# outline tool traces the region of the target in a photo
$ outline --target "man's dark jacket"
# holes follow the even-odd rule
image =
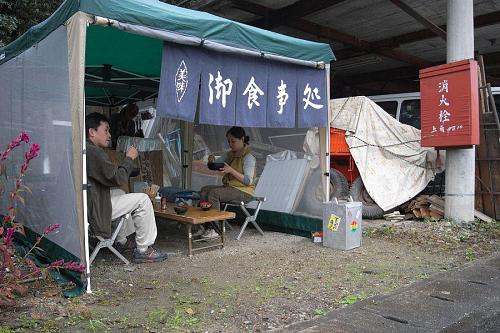
[[[90,187],[88,191],[88,216],[90,225],[94,234],[105,237],[110,237],[112,233],[112,229],[111,220],[112,212],[110,192],[110,188],[122,186],[128,182],[129,175],[133,168],[133,160],[127,156],[119,167],[114,164],[104,150],[87,140],[86,144],[87,166],[87,176]]]

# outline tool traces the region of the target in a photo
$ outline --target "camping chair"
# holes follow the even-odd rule
[[[223,211],[226,211],[228,207],[232,206],[236,207],[240,207],[243,212],[246,216],[245,220],[242,226],[238,235],[235,239],[239,241],[241,237],[247,226],[249,222],[253,224],[257,231],[262,235],[264,235],[263,231],[258,225],[256,220],[261,207],[262,203],[266,201],[265,197],[254,196],[247,202],[236,202],[234,201],[225,203]],[[254,214],[250,214],[247,208],[255,209],[253,213]],[[225,224],[232,228],[229,223],[225,220]]]
[[[106,247],[128,266],[130,263],[124,256],[113,247],[115,241],[117,236],[125,221],[130,218],[130,214],[126,214],[126,215],[119,217],[119,221],[118,224],[110,238],[106,239],[101,236],[95,236],[99,241],[95,247],[90,257],[89,262],[90,267],[96,256],[101,249]]]

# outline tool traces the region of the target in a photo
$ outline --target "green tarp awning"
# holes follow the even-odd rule
[[[205,12],[200,12],[171,5],[155,0],[66,0],[50,18],[31,29],[18,39],[0,50],[0,64],[19,54],[45,37],[78,11],[119,21],[125,23],[173,32],[184,35],[196,37],[243,49],[252,50],[307,61],[321,61],[328,63],[335,59],[334,55],[329,45],[299,39],[264,30],[216,16]]]

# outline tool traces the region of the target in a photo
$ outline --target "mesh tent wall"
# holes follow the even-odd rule
[[[310,66],[331,62],[335,58],[329,45],[302,40],[267,31],[205,13],[169,5],[156,0],[66,0],[47,20],[33,27],[12,43],[0,49],[0,141],[6,143],[21,130],[27,130],[33,137],[33,141],[42,143],[42,155],[33,165],[26,183],[34,190],[34,194],[28,198],[24,214],[19,216],[19,220],[37,233],[50,223],[62,223],[61,231],[51,239],[64,252],[83,262],[88,261],[88,251],[86,225],[86,195],[85,191],[86,175],[84,147],[84,129],[85,99],[91,97],[94,90],[85,88],[85,72],[88,67],[109,64],[121,70],[148,77],[159,77],[163,41],[205,46],[219,51],[261,55],[275,60],[288,61]],[[20,163],[22,155],[15,155],[12,170]],[[8,202],[1,201],[0,207],[4,209]],[[86,290],[90,291],[89,279]]]

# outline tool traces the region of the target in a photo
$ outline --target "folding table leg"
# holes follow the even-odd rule
[[[225,226],[226,226],[231,230],[233,230],[233,228],[227,220],[223,220],[225,221],[223,222]],[[227,211],[227,209],[228,205],[226,205],[228,204],[224,205],[224,207],[223,211]]]
[[[227,222],[226,220],[222,220],[221,222],[220,220],[221,236],[221,248],[224,248],[225,232],[225,225]]]
[[[192,257],[192,225],[188,223],[189,224],[186,224],[187,235],[188,239],[188,256]]]

